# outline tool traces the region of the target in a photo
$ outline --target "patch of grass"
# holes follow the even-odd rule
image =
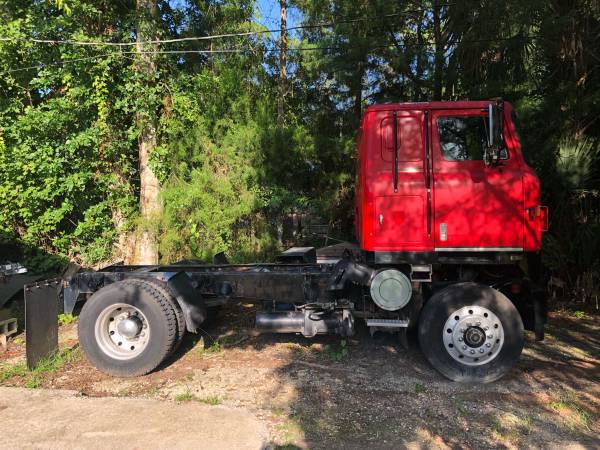
[[[213,355],[218,353],[222,351],[221,344],[217,339],[213,341],[210,346],[206,347],[205,344],[204,338],[202,338],[198,341],[197,348],[197,353],[201,356]]]
[[[0,369],[0,382],[8,380],[16,377],[21,378],[25,378],[25,386],[30,389],[39,388],[42,384],[45,376],[49,374],[58,372],[63,366],[76,360],[79,356],[79,352],[77,347],[70,347],[58,351],[49,357],[41,360],[33,370],[29,371],[25,363],[10,366]]]
[[[29,378],[26,383],[27,388],[39,388],[45,375],[58,372],[63,366],[76,360],[80,355],[79,351],[77,347],[70,347],[58,351],[53,355],[40,361],[36,367],[31,373]]]
[[[550,407],[557,412],[569,412],[573,413],[575,417],[575,421],[571,421],[569,425],[572,428],[577,428],[578,425],[582,425],[588,429],[590,429],[590,425],[592,421],[591,414],[581,406],[581,402],[577,392],[570,390],[566,390],[561,393],[558,399],[550,403]]]
[[[207,350],[208,353],[219,353],[221,350],[221,345],[219,341],[217,340],[215,340]]]
[[[22,364],[7,365],[0,367],[0,382],[1,382],[17,377],[25,377],[28,373],[28,371],[25,363],[20,363]]]
[[[415,386],[415,393],[419,394],[424,393],[428,390],[426,388],[423,384],[419,383],[416,383]]]
[[[67,325],[73,323],[77,321],[77,317],[72,315],[73,314],[64,314],[64,313],[58,315],[58,322],[60,326]]]
[[[217,396],[213,395],[214,396],[209,396],[198,400],[201,402],[210,405],[218,405],[222,403],[221,399]]]
[[[12,341],[13,344],[18,345],[23,345],[25,342],[23,338],[21,337],[15,337]]]
[[[301,433],[302,428],[294,416],[293,416],[281,424],[277,427],[282,434],[283,439],[284,443],[283,445],[288,446],[292,444],[298,437]]]
[[[192,394],[190,390],[189,389],[184,392],[179,394],[178,394],[174,397],[175,401],[180,402],[188,402],[196,399],[196,397]]]
[[[573,316],[578,319],[584,319],[586,317],[586,313],[584,311],[580,311],[578,310],[573,312]]]
[[[492,430],[499,438],[514,441],[519,441],[520,438],[525,435],[529,435],[532,431],[532,417],[528,414],[518,417],[514,414],[511,413],[503,415],[502,417],[491,412],[488,416]]]
[[[329,359],[336,362],[340,362],[344,359],[348,357],[349,353],[346,340],[341,340],[338,346],[334,346],[326,345],[324,348],[324,355]]]
[[[215,395],[202,398],[199,398],[191,392],[189,388],[183,392],[175,396],[174,400],[178,402],[183,402],[198,401],[205,404],[212,405],[218,405],[222,403],[221,398]]]
[[[464,415],[466,415],[468,411],[467,410],[465,403],[460,399],[455,399],[453,402],[455,407],[458,412]]]

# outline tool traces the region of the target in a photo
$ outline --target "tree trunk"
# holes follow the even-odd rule
[[[434,36],[435,48],[434,64],[433,85],[433,100],[437,101],[442,100],[443,72],[444,68],[444,44],[442,36],[441,23],[441,9],[439,0],[434,0],[433,13]]]
[[[281,13],[280,18],[281,25],[280,36],[280,71],[278,83],[278,106],[277,125],[279,130],[283,129],[285,110],[285,102],[287,70],[286,63],[287,65],[287,38],[286,34],[287,20],[286,0],[280,0],[280,9]]]
[[[423,57],[422,46],[424,42],[423,38],[422,29],[422,21],[420,16],[419,18],[416,34],[417,34],[417,43],[418,43],[416,55],[416,60],[415,77],[418,81],[423,79]],[[421,83],[414,83],[414,92],[412,101],[416,101],[417,102],[425,100],[423,97],[423,93],[421,87]]]
[[[149,221],[155,220],[161,211],[161,205],[159,199],[160,186],[157,178],[149,166],[150,156],[157,145],[157,119],[155,111],[137,111],[136,116],[136,123],[141,130],[138,140],[139,165],[140,177],[140,211],[142,222],[136,241],[135,264],[158,264],[157,238],[147,225]],[[156,65],[153,54],[143,53],[157,50],[156,44],[145,44],[144,42],[156,40],[156,31],[157,7],[154,0],[137,0],[137,8],[138,20],[136,49],[138,53],[138,61],[137,70],[142,74],[146,80],[152,80],[156,71]]]
[[[360,124],[362,116],[362,99],[363,101],[362,92],[363,88],[364,68],[363,62],[361,60],[358,64],[356,75],[354,82],[354,115],[358,124]]]

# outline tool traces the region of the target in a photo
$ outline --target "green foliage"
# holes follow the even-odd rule
[[[208,347],[205,344],[204,338],[201,338],[197,344],[196,343],[197,352],[199,356],[205,356],[214,355],[221,352],[221,344],[218,340],[214,340]]]
[[[416,383],[415,386],[415,393],[419,394],[427,392],[427,388],[421,383]]]
[[[338,346],[325,345],[324,349],[324,353],[327,358],[335,362],[340,362],[349,356],[349,352],[346,340],[341,340]]]
[[[222,401],[219,396],[213,395],[212,396],[208,396],[204,398],[199,399],[200,402],[210,405],[214,406],[218,405],[222,403]]]
[[[174,399],[175,401],[180,402],[188,402],[196,399],[196,397],[192,394],[190,390],[189,389],[184,392],[176,395]]]
[[[73,323],[77,321],[77,317],[72,315],[73,314],[65,314],[63,313],[58,315],[58,321],[59,325],[67,325]]]

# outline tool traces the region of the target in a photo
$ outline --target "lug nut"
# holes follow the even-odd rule
[[[462,339],[464,338],[460,337],[459,336],[458,341],[462,342],[464,340]]]
[[[489,326],[485,326],[484,329],[485,331],[489,330]]]
[[[470,350],[471,355],[472,354],[475,354],[475,350],[471,349],[473,350]]]
[[[479,321],[475,324],[478,326],[482,325],[481,324],[481,322]]]
[[[490,340],[491,338],[492,340],[493,336],[492,334],[488,334],[487,336]]]
[[[466,332],[465,331],[465,329],[464,328],[460,328],[459,332],[460,331],[462,333]]]
[[[487,342],[489,343],[486,343],[486,347],[489,347],[487,348],[491,347],[491,343]]]
[[[463,350],[466,350],[467,348],[466,344],[465,346],[464,344],[462,347]]]
[[[482,348],[480,348],[479,352],[482,353],[484,353],[485,350]]]

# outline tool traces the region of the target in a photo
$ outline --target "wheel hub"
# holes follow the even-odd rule
[[[464,334],[464,341],[469,347],[476,348],[480,347],[483,345],[486,338],[484,331],[478,327],[469,327]]]
[[[96,320],[95,327],[95,336],[97,344],[102,351],[114,359],[126,360],[134,358],[144,351],[148,344],[150,336],[150,328],[147,320],[143,313],[137,308],[132,305],[121,303],[111,305],[101,312]]]
[[[490,310],[484,307],[472,305],[464,307],[453,312],[446,320],[443,331],[443,337],[444,347],[451,357],[462,364],[472,366],[476,366],[488,363],[498,355],[504,343],[504,336],[502,324],[497,316]]]
[[[129,339],[135,338],[140,332],[142,328],[142,323],[140,319],[136,316],[131,316],[126,318],[119,321],[117,325],[117,330],[119,334]]]

